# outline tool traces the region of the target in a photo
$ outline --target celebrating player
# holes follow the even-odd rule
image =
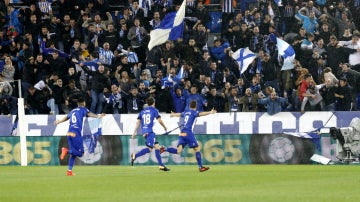
[[[69,120],[69,128],[67,133],[67,137],[69,148],[63,147],[61,153],[60,158],[62,161],[69,152],[70,155],[70,159],[69,157],[67,176],[74,176],[72,170],[76,157],[82,157],[84,153],[83,139],[81,133],[83,126],[83,120],[85,116],[96,118],[101,118],[106,114],[97,115],[89,111],[86,107],[86,103],[84,98],[78,98],[78,107],[69,112],[69,114],[60,120],[55,120],[55,125],[59,124],[68,120]]]
[[[134,139],[136,133],[141,123],[142,129],[142,133],[143,135],[146,139],[146,146],[148,147],[143,149],[137,153],[132,153],[130,157],[131,157],[131,165],[133,165],[136,158],[151,152],[154,147],[155,147],[155,153],[159,166],[160,170],[165,171],[170,171],[162,162],[162,160],[160,154],[160,147],[158,143],[159,142],[156,142],[155,134],[153,131],[154,119],[156,118],[158,122],[162,125],[165,131],[167,130],[167,129],[162,120],[158,110],[155,107],[155,99],[151,97],[150,96],[147,100],[147,105],[149,106],[145,108],[139,113],[134,131],[132,135],[132,139]]]
[[[184,120],[184,125],[179,135],[177,148],[161,148],[161,153],[165,152],[166,151],[170,153],[176,154],[180,154],[186,145],[189,145],[189,147],[194,149],[196,153],[195,152],[197,163],[198,163],[199,171],[202,172],[209,170],[209,167],[205,167],[202,165],[201,158],[201,154],[199,146],[194,134],[193,133],[192,129],[194,124],[197,117],[216,113],[216,110],[212,109],[211,111],[204,112],[200,112],[196,111],[197,107],[197,103],[196,100],[192,100],[189,105],[190,109],[184,111],[184,112],[180,113],[176,113],[172,112],[170,116],[171,117],[182,117]]]

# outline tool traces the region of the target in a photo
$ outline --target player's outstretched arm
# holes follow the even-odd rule
[[[132,139],[134,139],[135,136],[139,127],[140,127],[140,119],[137,119],[136,125],[132,135]]]
[[[171,112],[170,117],[180,117],[181,115],[181,113],[176,113],[172,111]]]
[[[99,114],[95,114],[91,112],[87,113],[88,118],[89,117],[96,118],[101,118],[105,116],[105,113]]]
[[[167,128],[164,123],[162,119],[161,118],[160,116],[158,119],[157,119],[160,124],[164,129],[166,132],[167,130]]]
[[[217,112],[214,108],[210,111],[205,112],[201,112],[200,111],[199,116],[203,116],[216,113]]]
[[[68,120],[69,119],[68,116],[64,116],[62,119],[58,120],[55,121],[54,124],[57,125]]]

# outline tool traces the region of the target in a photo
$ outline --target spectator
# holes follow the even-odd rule
[[[142,21],[138,18],[135,18],[134,21],[134,26],[130,27],[127,37],[128,40],[130,40],[132,48],[133,48],[136,53],[139,57],[139,61],[144,64],[145,64],[145,50],[144,45],[146,40],[147,42],[148,33],[141,22]]]
[[[212,83],[216,86],[218,90],[220,90],[222,86],[222,81],[223,77],[222,72],[218,69],[218,65],[215,61],[211,61],[210,65],[210,69],[209,70],[205,70],[205,76],[209,76],[211,79],[211,83]]]
[[[170,93],[172,98],[172,102],[174,107],[174,112],[179,113],[183,112],[186,106],[186,100],[189,93],[186,89],[184,89],[178,85],[170,89]]]
[[[126,98],[128,95],[123,92],[120,87],[119,88],[116,84],[112,84],[111,87],[111,93],[103,109],[103,113],[118,114],[122,114],[127,113],[127,109],[126,104],[127,101]]]
[[[257,112],[258,110],[258,101],[260,98],[261,97],[257,94],[252,93],[250,88],[247,88],[245,91],[245,95],[239,98],[239,104],[242,106],[241,111],[244,112]]]
[[[80,80],[80,76],[81,76],[78,71],[77,73],[74,66],[69,66],[68,69],[67,74],[62,77],[63,79],[62,78],[63,84],[64,86],[68,85],[71,80],[75,81],[76,88],[81,89]]]
[[[106,12],[107,20],[107,21],[102,20],[102,19],[99,13],[96,13],[93,18],[89,18],[85,21],[83,22],[82,27],[84,28],[88,28],[89,24],[90,23],[91,23],[97,28],[101,28],[103,30],[107,30],[107,24],[113,23],[113,21],[112,16],[110,12]]]
[[[107,30],[100,34],[98,38],[98,42],[100,46],[106,42],[110,45],[109,49],[113,52],[115,51],[117,47],[120,42],[119,34],[117,33],[116,33],[114,24],[110,23],[112,24],[107,24]]]
[[[201,61],[202,55],[201,49],[198,48],[196,44],[195,38],[190,38],[187,44],[181,45],[177,44],[175,47],[179,52],[180,58],[187,62],[185,63],[192,64],[197,64]]]
[[[102,48],[98,46],[99,44],[98,39],[96,36],[95,43],[95,48],[96,48],[99,55],[99,62],[102,64],[108,66],[106,67],[111,67],[113,58],[114,58],[114,54],[113,51],[110,50],[110,44],[108,42],[104,42],[103,46]]]
[[[324,83],[324,77],[323,79],[324,74],[325,64],[326,57],[325,59],[323,55],[322,55],[313,54],[313,58],[312,56],[310,63],[309,61],[309,72],[312,76],[315,83]]]
[[[241,109],[239,105],[239,99],[238,95],[237,88],[232,86],[232,88],[231,86],[229,92],[226,96],[226,100],[228,105],[229,111],[230,112],[236,112],[241,111]]]
[[[328,80],[330,81],[330,85],[333,86],[337,85],[339,81],[336,77],[332,72],[331,68],[329,67],[325,67],[323,72],[324,78],[323,82],[321,83],[326,83],[327,79]]]
[[[334,95],[336,99],[336,110],[339,111],[350,111],[352,110],[351,101],[352,103],[351,89],[347,82],[347,79],[345,78],[340,78],[339,85],[336,89]]]
[[[24,97],[26,97],[28,92],[28,89],[35,84],[36,80],[36,76],[37,66],[35,65],[35,61],[34,57],[30,57],[25,63],[25,65],[22,72],[21,79],[21,86],[22,92]]]
[[[249,43],[250,43],[249,45],[249,49],[252,51],[256,52],[262,49],[264,45],[264,37],[260,32],[260,30],[258,26],[256,26],[253,28],[253,32],[252,37]]]
[[[206,28],[204,24],[202,24],[199,20],[194,26],[193,31],[192,29],[192,33],[190,37],[190,38],[194,38],[196,42],[196,45],[199,50],[202,50],[207,49],[208,32],[209,32]]]
[[[265,54],[264,61],[261,62],[262,67],[261,76],[265,86],[270,86],[274,88],[277,93],[280,93],[280,89],[278,77],[278,70],[279,70],[275,63],[274,59],[270,58],[270,56],[269,54]],[[251,91],[255,93],[258,91]]]
[[[310,11],[309,15],[304,15],[300,12],[303,11],[300,9],[296,15],[302,22],[302,27],[306,29],[307,33],[311,33],[314,34],[317,30],[319,26],[317,20],[315,16],[315,12],[314,11]]]
[[[45,80],[47,74],[48,75],[49,75],[51,71],[50,72],[50,68],[48,64],[46,64],[43,56],[40,52],[37,56],[36,54],[35,62],[36,70],[36,74],[35,78],[36,82],[40,81],[41,80]]]
[[[23,43],[22,44],[22,49],[16,54],[17,68],[18,71],[21,72],[24,66],[26,61],[31,57],[33,56],[32,48],[31,47],[30,43],[26,42],[25,42]]]
[[[327,16],[334,22],[338,29],[337,30],[337,35],[338,37],[342,35],[345,31],[345,29],[350,29],[353,33],[353,31],[357,30],[357,28],[352,20],[348,18],[348,13],[344,11],[341,15],[341,18],[334,17],[328,13],[327,14],[327,10],[326,12]]]
[[[5,63],[1,72],[1,73],[3,76],[3,81],[13,82],[14,81],[15,67],[13,64],[10,56],[5,56]]]
[[[75,82],[74,80],[70,80],[67,86],[66,85],[63,94],[65,101],[66,108],[64,107],[63,111],[70,111],[75,108],[77,107],[77,102],[80,97],[87,98],[88,98],[87,93],[77,88],[76,87]],[[88,101],[89,101],[89,99],[85,99]]]
[[[228,67],[225,67],[223,74],[223,82],[228,82],[233,86],[235,86],[237,83],[237,79],[233,72],[232,73]]]
[[[137,86],[133,85],[132,84],[130,91],[130,93],[127,98],[127,113],[132,114],[140,112],[143,108],[144,103],[145,105],[145,100],[146,98],[139,94]]]
[[[328,23],[324,23],[321,25],[321,29],[317,32],[315,33],[316,35],[317,40],[319,41],[320,38],[324,40],[324,44],[327,45],[329,42],[330,44],[330,37],[332,34],[330,28],[329,30],[329,25]]]
[[[190,89],[190,94],[187,96],[186,101],[186,105],[185,110],[189,108],[189,105],[192,100],[195,100],[197,103],[197,111],[202,112],[200,111],[204,111],[205,107],[207,107],[207,101],[203,96],[198,93],[198,89],[196,85],[193,84]]]
[[[59,53],[58,51],[54,51],[51,55],[51,56],[47,58],[44,62],[44,63],[49,65],[50,69],[49,75],[50,74],[55,74],[59,76],[59,77],[63,77],[66,73],[67,68],[67,64],[66,60],[62,57],[59,57]]]
[[[18,99],[15,97],[8,94],[2,94],[0,98],[0,114],[3,115],[17,115],[18,113]]]
[[[305,111],[305,107],[308,102],[310,103],[311,110],[314,111],[318,111],[324,108],[322,100],[323,99],[319,91],[319,89],[324,85],[316,85],[315,81],[313,80],[312,79],[307,90],[306,91],[307,96],[304,96],[301,106],[301,112],[303,112]]]
[[[161,102],[156,102],[155,105],[159,112],[163,112],[170,113],[173,108],[174,108],[172,105],[172,96],[171,96],[169,87],[164,87],[166,88],[156,88],[156,92],[155,89],[150,89],[150,92],[155,94],[155,99],[157,100],[161,100]],[[148,94],[146,98],[144,95],[145,99],[149,96]]]
[[[273,115],[279,112],[281,112],[282,108],[282,104],[283,105],[287,102],[287,98],[279,97],[277,96],[275,91],[271,92],[270,96],[258,100],[258,103],[264,105],[269,115]]]
[[[65,104],[64,91],[63,83],[62,79],[56,76],[51,76],[49,79],[49,86],[52,92],[53,98],[54,96],[55,105],[55,109],[57,109],[59,110],[54,113],[56,114],[66,114],[64,113],[68,112],[65,108]],[[66,112],[64,111],[66,110]]]
[[[105,68],[103,65],[99,65],[99,67],[97,71],[90,71],[87,66],[81,65],[82,69],[88,74],[92,76],[90,93],[91,95],[92,102],[91,103],[90,111],[97,114],[101,114],[102,112],[103,107],[104,103],[104,96],[103,91],[105,87],[109,87],[110,85],[110,80],[108,76],[107,76],[105,72]]]
[[[356,65],[360,65],[360,43],[359,39],[360,35],[359,33],[355,33],[354,36],[353,34],[350,41],[339,41],[339,45],[341,45],[341,46],[355,50],[357,50],[356,52],[349,54],[349,61],[350,65],[354,66]]]
[[[225,42],[219,39],[218,39],[214,41],[214,43],[213,47],[210,47],[209,51],[211,56],[213,60],[217,61],[219,63],[223,62],[222,61],[225,57],[226,52],[225,49],[230,49],[230,46],[228,42]]]
[[[325,111],[335,111],[335,88],[336,88],[333,84],[333,83],[332,79],[328,78],[330,79],[325,80],[325,85],[322,86],[319,90],[320,93],[323,99],[322,101],[323,105],[322,103],[323,108],[320,110]]]
[[[220,4],[222,8],[222,16],[221,33],[221,38],[226,39],[226,31],[228,27],[229,23],[234,16],[234,12],[236,5],[237,4],[233,2],[235,1],[229,0],[221,0],[220,3]]]
[[[116,24],[116,29],[118,33],[119,39],[118,39],[120,44],[122,45],[124,49],[128,49],[131,45],[130,39],[129,41],[127,37],[129,31],[128,26],[124,19],[122,19],[124,18],[120,19],[120,23],[118,24]]]
[[[153,16],[153,17],[149,22],[150,27],[149,31],[152,30],[159,28],[161,22],[160,13],[159,11],[154,11]]]
[[[337,37],[333,35],[330,38],[330,42],[326,48],[327,58],[327,65],[332,68],[332,71],[335,72],[339,66],[340,63],[345,63],[348,59],[348,54],[350,54],[356,52],[356,50],[351,49],[343,47],[341,47],[338,43]]]

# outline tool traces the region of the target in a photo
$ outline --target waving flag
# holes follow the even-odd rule
[[[246,71],[248,67],[253,61],[256,57],[256,55],[251,51],[250,51],[248,47],[244,48],[241,48],[237,50],[237,51],[232,54],[232,57],[237,61],[239,65],[239,70],[241,76],[245,71]]]
[[[95,152],[95,148],[96,148],[99,137],[102,135],[102,123],[101,119],[97,118],[87,118],[89,129],[88,128],[84,128],[83,131],[83,140],[88,149],[88,152],[91,154]]]
[[[320,150],[321,146],[320,148],[320,138],[319,134],[315,131],[311,131],[313,132],[284,132],[284,134],[289,135],[290,135],[302,138],[309,139],[315,144],[316,148],[316,149]]]
[[[282,6],[282,0],[274,0],[274,1],[277,5],[278,6]]]
[[[164,89],[166,87],[170,87],[174,86],[179,83],[180,83],[180,82],[183,77],[184,72],[184,68],[182,66],[181,68],[177,74],[178,75],[174,76],[170,75],[166,77],[161,80],[162,85],[162,89]]]
[[[161,44],[165,43],[168,40],[175,40],[182,37],[183,33],[183,25],[185,14],[185,12],[186,0],[184,0],[179,9],[177,12],[172,12],[167,14],[161,22],[159,28],[155,29],[150,32],[150,40],[148,45],[148,49],[150,50],[154,47]]]
[[[279,38],[275,38],[277,39],[277,44],[278,54],[283,57],[284,60],[283,65],[281,70],[286,70],[293,69],[294,67],[293,60],[294,62],[295,56],[295,52],[292,46],[291,46],[286,42],[283,40]]]

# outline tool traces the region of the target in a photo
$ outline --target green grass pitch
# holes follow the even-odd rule
[[[247,201],[343,201],[360,201],[359,187],[360,183],[360,166],[356,165],[221,165],[211,165],[209,171],[200,173],[195,165],[181,166],[170,166],[171,172],[159,171],[157,166],[74,166],[75,177],[66,177],[66,166],[30,166],[26,167],[14,166],[0,166],[0,202],[22,201],[33,202],[47,201],[51,202],[84,201],[113,202],[117,201],[142,202],[173,202],[177,201],[186,202],[207,202],[218,201],[222,202]]]

